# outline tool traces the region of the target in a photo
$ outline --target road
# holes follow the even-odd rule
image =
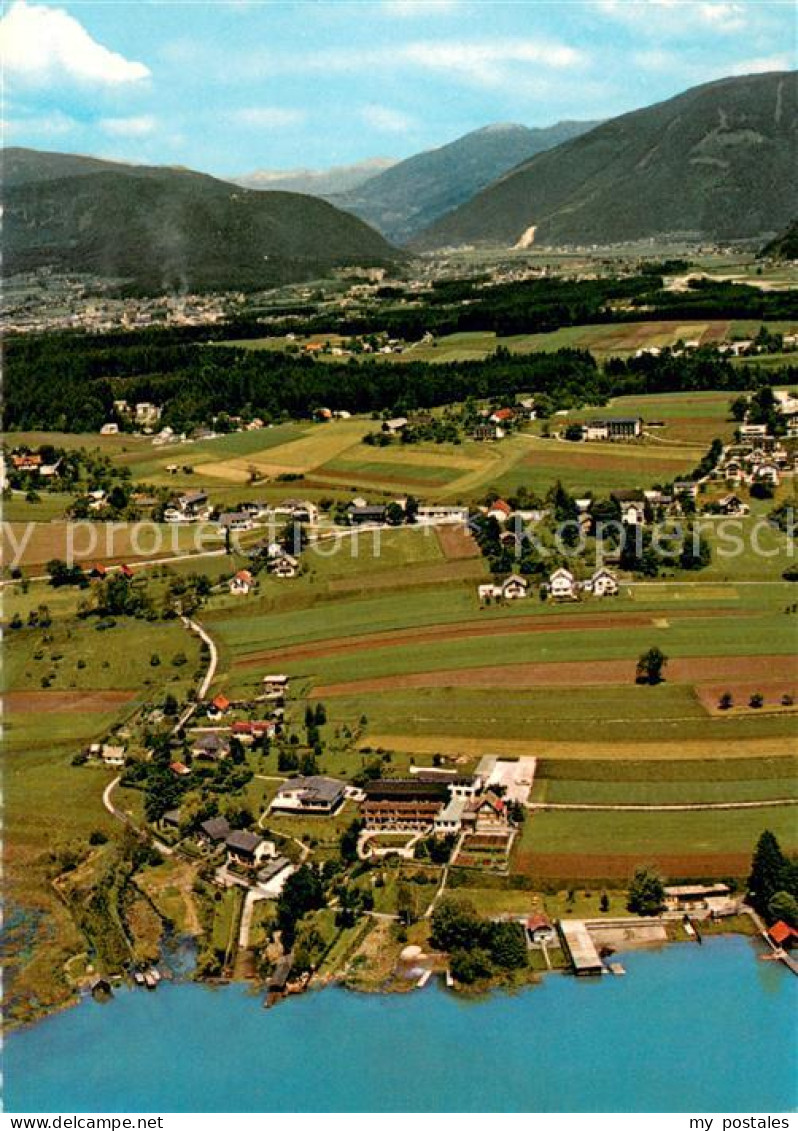
[[[201,682],[197,690],[196,702],[189,704],[181,714],[173,729],[172,734],[178,733],[197,709],[198,703],[204,699],[214,679],[218,665],[218,649],[212,638],[198,622],[187,617],[180,617],[186,628],[200,637],[207,646],[209,651],[208,666]]]
[[[129,816],[115,806],[112,799],[114,791],[121,779],[121,775],[115,778],[108,784],[103,792],[102,798],[103,806],[117,820],[139,833],[140,831]],[[166,856],[174,855],[174,849],[153,837],[152,842],[157,851]]]
[[[608,804],[528,802],[525,807],[532,811],[599,811],[622,812],[673,812],[719,810],[737,810],[782,807],[798,804],[798,798],[778,798],[752,801],[691,803],[655,804]]]

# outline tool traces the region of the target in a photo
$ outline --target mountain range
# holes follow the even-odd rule
[[[8,275],[47,266],[64,273],[87,273],[122,280],[145,291],[223,289],[253,289],[318,277],[339,265],[389,265],[402,255],[364,222],[320,199],[293,193],[253,191],[184,169],[127,165],[78,156],[11,148],[3,154],[4,270]]]
[[[66,273],[87,273],[117,279],[144,290],[254,289],[315,278],[343,265],[389,266],[407,258],[385,235],[417,252],[467,245],[516,246],[605,245],[645,239],[757,240],[760,245],[784,232],[788,234],[767,253],[790,256],[794,249],[795,173],[798,163],[798,73],[780,72],[726,79],[694,88],[666,101],[601,123],[565,122],[541,131],[514,125],[494,125],[391,166],[346,191],[327,196],[274,190],[275,184],[322,188],[366,175],[366,164],[327,172],[255,173],[248,179],[272,187],[265,192],[178,167],[137,166],[82,156],[11,148],[2,155],[5,274],[47,267]]]
[[[278,190],[301,193],[326,198],[356,190],[364,183],[398,163],[397,159],[377,157],[350,165],[333,166],[327,169],[258,170],[248,174],[229,177],[231,182],[245,187],[265,191]]]
[[[593,122],[564,121],[547,128],[534,129],[515,124],[494,124],[472,132],[444,146],[424,152],[400,162],[350,191],[327,197],[335,205],[355,214],[376,228],[394,243],[403,244],[448,212],[465,202],[509,170],[536,154],[552,148],[592,128]]]
[[[490,244],[595,245],[650,238],[685,237],[725,240],[761,237],[784,229],[795,213],[795,175],[798,164],[798,73],[782,71],[727,79],[696,87],[670,100],[609,120],[575,139],[532,158],[420,233],[410,245],[418,250],[469,244]]]

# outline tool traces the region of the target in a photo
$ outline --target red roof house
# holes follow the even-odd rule
[[[785,948],[791,947],[798,938],[798,932],[791,926],[782,920],[778,920],[769,930],[768,933],[770,938],[778,947]]]
[[[218,694],[212,701],[212,706],[217,712],[222,713],[227,711],[230,707],[231,703],[223,694]]]

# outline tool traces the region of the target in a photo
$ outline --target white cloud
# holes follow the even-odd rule
[[[115,117],[100,119],[98,125],[107,134],[118,137],[142,137],[150,135],[156,131],[158,124],[155,117],[150,115],[142,115],[138,116]]]
[[[376,104],[372,104],[361,111],[361,117],[365,124],[378,131],[393,133],[407,133],[414,127],[415,121],[412,117],[398,110]]]
[[[727,68],[725,72],[730,75],[741,75],[779,71],[788,71],[794,69],[795,62],[794,57],[787,53],[751,58],[740,61]]]
[[[459,6],[459,0],[383,0],[382,9],[386,14],[403,18],[419,16],[440,15],[452,12]]]
[[[7,75],[35,85],[49,85],[65,81],[106,85],[110,86],[140,81],[149,77],[150,71],[143,63],[130,61],[94,40],[77,19],[64,10],[43,5],[32,6],[23,0],[17,0],[0,22],[0,55]]]
[[[306,120],[307,114],[304,110],[264,106],[253,106],[232,111],[229,115],[230,119],[240,125],[265,129],[284,128],[300,124]]]
[[[55,110],[50,113],[6,120],[3,124],[3,132],[8,136],[34,137],[45,138],[61,137],[70,133],[79,128],[80,123],[73,118],[59,110]]]
[[[703,3],[692,0],[594,0],[596,9],[605,15],[634,27],[647,34],[682,34],[695,27],[711,28],[715,32],[721,34],[732,34],[740,31],[748,25],[748,14],[745,4],[728,0],[709,0]]]
[[[697,5],[699,19],[704,23],[712,27],[717,31],[729,33],[740,30],[746,25],[746,15],[742,3],[712,2]]]

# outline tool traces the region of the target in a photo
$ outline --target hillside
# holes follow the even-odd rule
[[[289,193],[251,191],[187,170],[120,165],[72,156],[13,149],[6,152],[3,200],[5,210],[4,249],[6,275],[48,266],[65,273],[88,273],[126,281],[143,290],[250,289],[316,277],[333,267],[349,264],[389,264],[401,255],[363,222],[319,199]]]
[[[358,188],[367,181],[397,164],[396,159],[384,158],[375,158],[350,165],[333,166],[327,169],[312,169],[300,168],[282,171],[258,170],[251,173],[229,177],[230,182],[249,188],[265,191],[280,190],[324,197],[350,192]]]
[[[420,249],[475,243],[515,245],[533,225],[536,245],[606,244],[651,237],[684,236],[725,240],[762,237],[783,230],[794,215],[794,177],[798,147],[798,75],[791,71],[732,78],[697,87],[667,101],[607,121],[586,134],[530,160],[419,235],[412,245]]]
[[[760,256],[783,260],[798,260],[798,220],[794,220],[785,231],[767,244],[760,252]]]
[[[588,122],[561,122],[549,128],[535,129],[513,124],[498,124],[479,129],[437,149],[424,152],[399,163],[369,180],[357,190],[329,198],[338,206],[352,212],[381,231],[390,240],[401,245],[443,215],[467,201],[497,178],[528,158],[589,130],[595,124]]]

